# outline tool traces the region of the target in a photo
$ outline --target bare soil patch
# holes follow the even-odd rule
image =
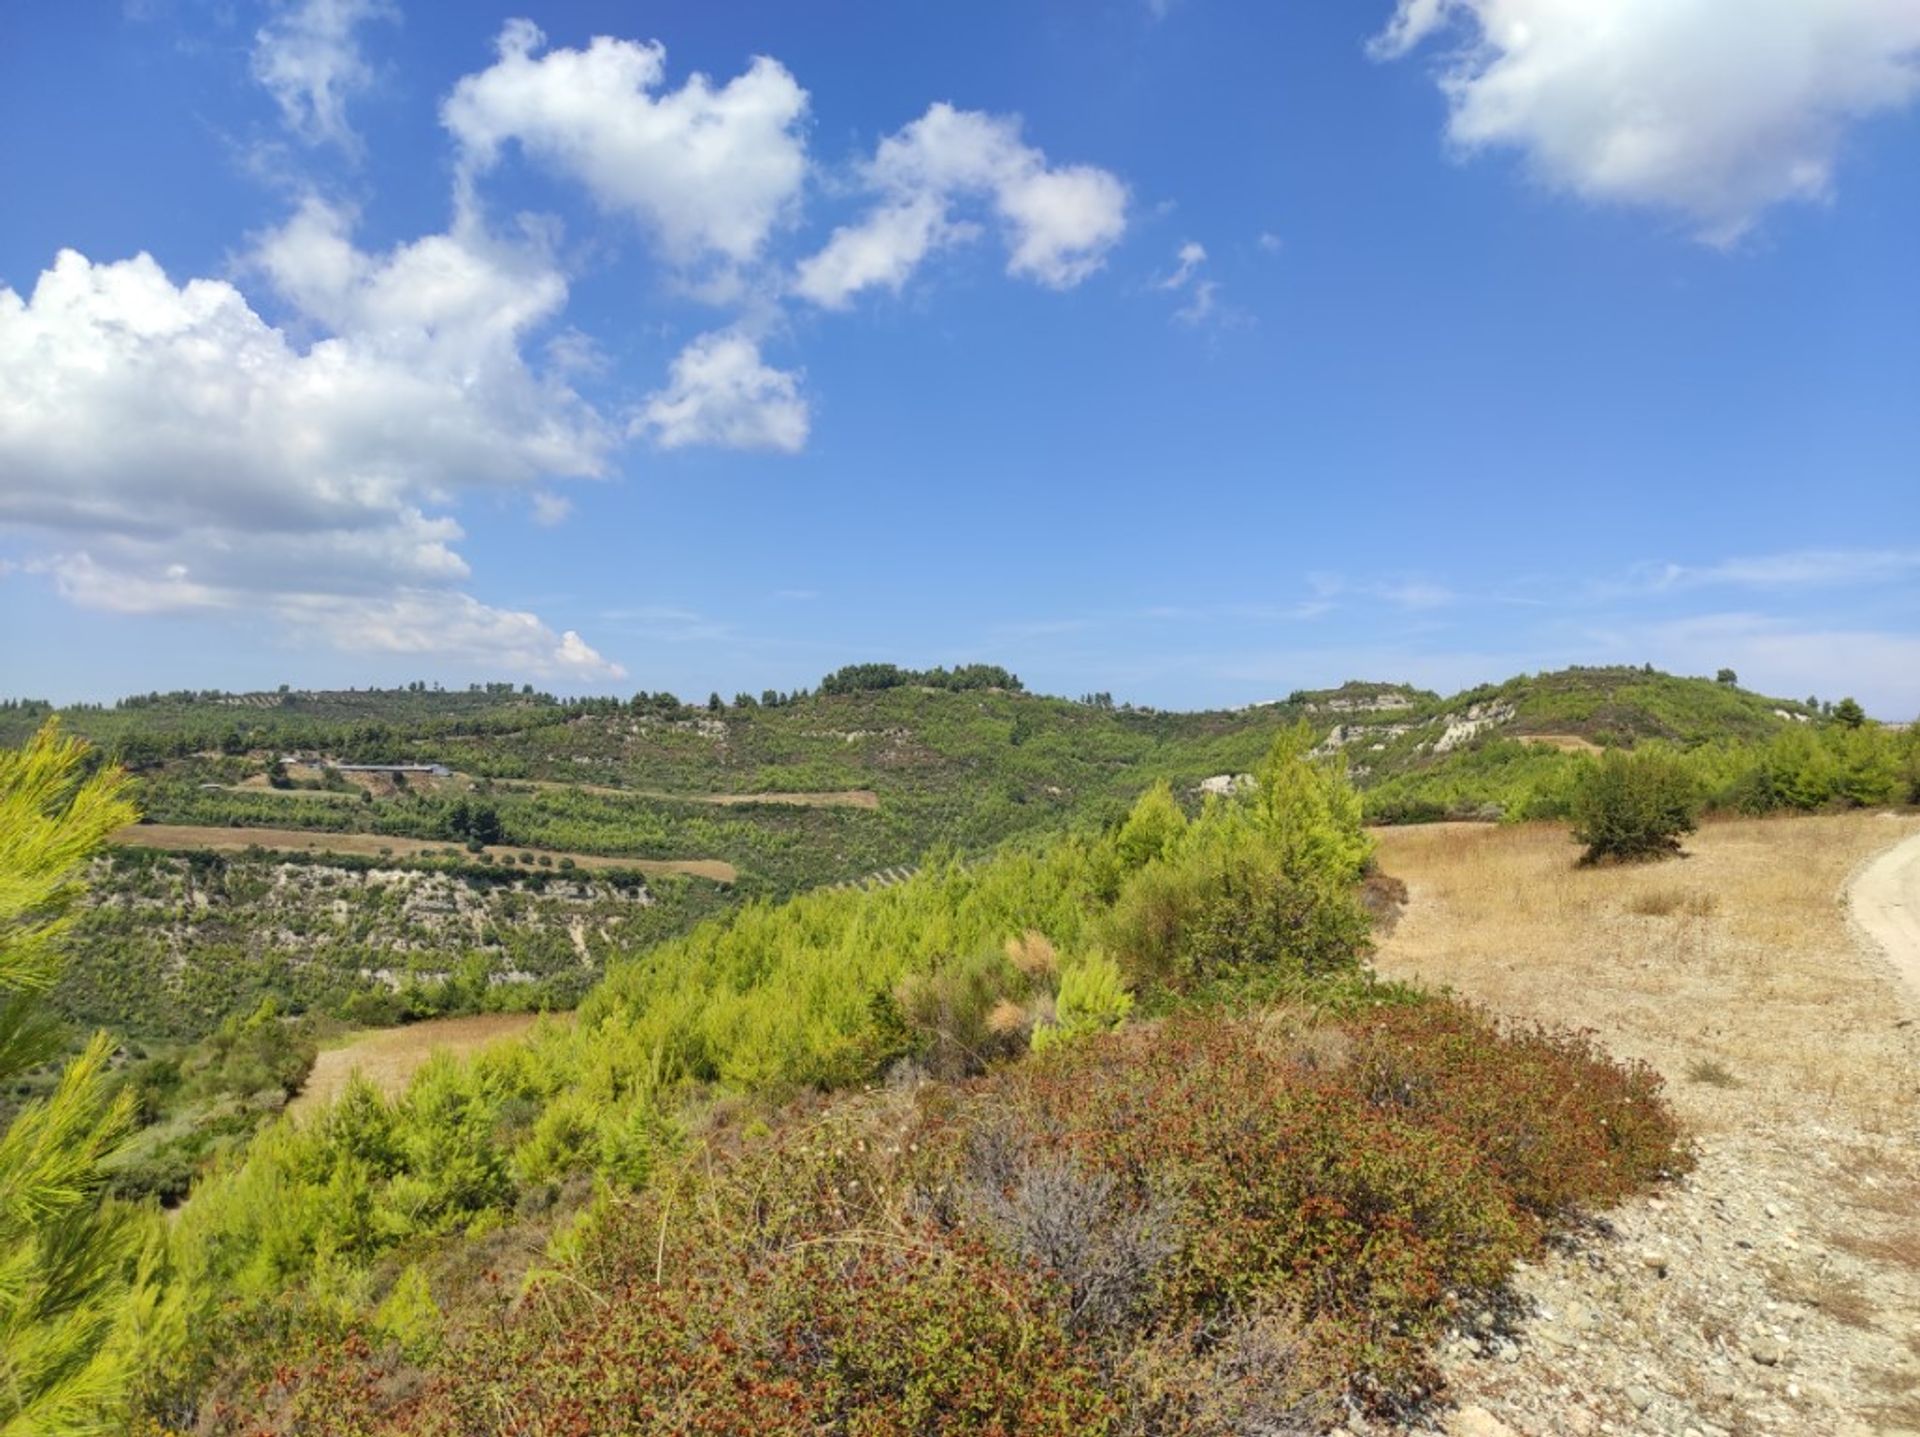
[[[273,850],[372,856],[387,854],[405,857],[444,851],[449,844],[411,838],[368,834],[332,833],[260,827],[222,827],[136,823],[116,831],[108,841],[120,845],[179,851],[241,852],[253,847]],[[633,870],[648,874],[677,874],[728,884],[737,881],[739,871],[729,862],[713,859],[667,860],[620,857],[533,849],[515,844],[487,847],[483,856],[499,862],[526,852],[571,859],[581,870]]]
[[[343,1043],[321,1051],[304,1086],[288,1105],[288,1112],[297,1118],[325,1107],[340,1095],[353,1072],[359,1072],[387,1097],[399,1096],[414,1073],[437,1051],[463,1057],[495,1042],[523,1035],[542,1015],[528,1014],[484,1014],[424,1021],[395,1028],[370,1030],[353,1035]]]
[[[1448,986],[1511,1017],[1593,1029],[1613,1052],[1652,1063],[1699,1140],[1700,1168],[1665,1192],[1609,1215],[1610,1230],[1523,1273],[1517,1287],[1532,1316],[1510,1332],[1463,1332],[1446,1353],[1456,1393],[1523,1433],[1871,1434],[1912,1428],[1920,1403],[1920,1121],[1920,996],[1848,920],[1849,881],[1878,852],[1920,830],[1920,820],[1862,815],[1711,822],[1687,842],[1687,858],[1644,866],[1576,869],[1577,849],[1560,826],[1380,830],[1381,867],[1409,884],[1409,905],[1376,959],[1383,974]]]
[[[1605,750],[1588,739],[1577,735],[1557,734],[1525,734],[1513,736],[1523,744],[1553,748],[1565,752],[1598,754]]]
[[[275,788],[264,775],[254,775],[233,784],[215,785],[224,791],[248,794],[264,794],[304,799],[318,799],[337,802],[347,802],[356,801],[356,794],[336,790],[297,788]]]

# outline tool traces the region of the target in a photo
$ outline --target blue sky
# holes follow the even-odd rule
[[[1797,696],[1854,693],[1885,718],[1920,712],[1920,115],[1920,6],[1877,0],[1314,0],[1258,7],[1202,0],[863,6],[828,3],[429,5],[398,0],[79,0],[16,10],[0,32],[0,688],[67,700],[159,688],[524,678],[564,692],[792,687],[850,660],[1005,662],[1038,688],[1181,706],[1247,702],[1357,675],[1451,687],[1574,662],[1649,662]]]

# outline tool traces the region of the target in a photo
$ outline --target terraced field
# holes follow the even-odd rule
[[[256,848],[277,851],[349,855],[360,857],[417,857],[448,852],[447,844],[396,836],[252,827],[206,827],[176,824],[134,824],[116,831],[108,840],[115,845],[178,852],[240,853]],[[526,848],[520,845],[491,845],[472,857],[510,864],[519,853],[530,852],[559,861],[565,858],[581,869],[635,871],[650,875],[676,875],[698,878],[729,885],[737,881],[738,871],[733,864],[713,859],[669,860],[612,857]]]

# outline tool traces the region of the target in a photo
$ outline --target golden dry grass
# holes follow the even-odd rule
[[[1576,735],[1554,734],[1530,734],[1516,736],[1522,744],[1554,748],[1563,752],[1586,753],[1601,753],[1603,749],[1589,739]]]
[[[1380,866],[1409,883],[1411,899],[1403,920],[1383,942],[1376,964],[1385,975],[1446,985],[1503,1013],[1596,1029],[1612,1049],[1650,1062],[1670,1078],[1675,1105],[1698,1127],[1743,1126],[1828,1112],[1871,1134],[1907,1133],[1913,1121],[1913,1029],[1896,1026],[1914,1015],[1917,1003],[1886,967],[1863,953],[1848,924],[1842,894],[1850,873],[1867,857],[1920,828],[1920,821],[1859,815],[1711,822],[1688,841],[1686,858],[1645,866],[1578,869],[1576,846],[1557,825],[1402,828],[1380,831]],[[1738,1086],[1681,1081],[1695,1065],[1717,1064]]]
[[[289,1104],[288,1110],[296,1119],[306,1112],[321,1110],[340,1095],[353,1072],[359,1072],[388,1097],[400,1095],[412,1075],[438,1050],[462,1057],[498,1041],[523,1035],[540,1017],[532,1014],[484,1014],[434,1020],[356,1034],[343,1043],[321,1051],[300,1093]]]
[[[282,851],[407,857],[446,850],[448,843],[382,835],[320,832],[259,827],[221,827],[139,823],[118,830],[108,838],[112,844],[175,851],[241,852],[253,847]],[[737,881],[738,870],[728,862],[713,859],[663,860],[617,857],[530,849],[515,844],[485,848],[485,857],[503,862],[523,852],[544,853],[556,861],[570,857],[581,870],[632,870],[648,874],[680,874],[727,884]]]
[[[1917,1385],[1920,1325],[1920,997],[1850,919],[1845,894],[1870,857],[1920,830],[1920,818],[1855,815],[1710,822],[1687,841],[1688,857],[1645,866],[1577,868],[1578,851],[1563,828],[1471,826],[1380,831],[1380,865],[1409,884],[1409,904],[1398,927],[1382,938],[1376,965],[1385,975],[1447,986],[1503,1015],[1589,1029],[1614,1053],[1647,1061],[1668,1078],[1668,1097],[1700,1139],[1704,1163],[1689,1184],[1622,1221],[1688,1251],[1685,1281],[1637,1282],[1630,1266],[1591,1275],[1582,1298],[1616,1318],[1615,1347],[1653,1370],[1686,1332],[1736,1354],[1756,1323],[1795,1323],[1795,1378],[1807,1385],[1783,1421],[1760,1386],[1723,1411],[1725,1431],[1894,1432],[1920,1426]],[[1667,1374],[1702,1412],[1713,1394],[1691,1384],[1690,1369]],[[1612,1384],[1615,1370],[1604,1360],[1579,1368],[1580,1380]]]

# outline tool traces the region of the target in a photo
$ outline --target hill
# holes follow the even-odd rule
[[[359,1017],[418,1018],[488,1006],[569,1007],[607,963],[733,904],[909,872],[934,852],[982,855],[1017,837],[1109,825],[1148,784],[1164,779],[1190,808],[1250,772],[1282,727],[1308,723],[1319,754],[1343,753],[1374,821],[1554,815],[1588,750],[1651,740],[1677,745],[1719,765],[1710,788],[1729,790],[1746,772],[1726,756],[1832,727],[1815,709],[1710,681],[1611,667],[1526,676],[1448,696],[1393,683],[1357,681],[1239,710],[1182,713],[1029,694],[1003,669],[907,671],[866,664],[827,677],[816,692],[687,705],[669,694],[566,700],[501,683],[476,689],[149,695],[62,711],[61,720],[131,768],[147,825],[122,832],[117,858],[102,865],[61,1001],[71,1019],[147,1037],[193,1037],[268,996],[291,1007]],[[44,704],[0,705],[0,739],[18,741],[47,715]]]

